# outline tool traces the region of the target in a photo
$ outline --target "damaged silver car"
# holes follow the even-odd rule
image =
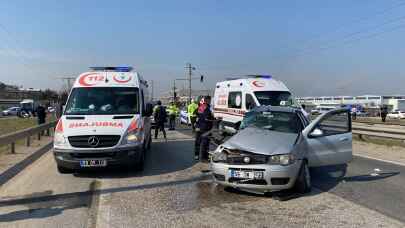
[[[352,160],[352,144],[351,121],[349,109],[336,109],[323,114],[311,122],[303,113],[301,109],[290,107],[261,106],[246,114],[241,125],[241,130],[225,142],[217,147],[215,151],[211,152],[211,159],[210,164],[214,179],[219,184],[255,193],[263,193],[287,189],[293,189],[301,193],[309,192],[311,188],[311,179],[309,167],[313,167],[346,164]]]

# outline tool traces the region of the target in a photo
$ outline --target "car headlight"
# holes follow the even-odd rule
[[[293,164],[295,161],[296,160],[294,155],[290,154],[285,154],[283,155],[278,155],[270,156],[269,160],[269,164],[282,165],[286,166],[287,165]]]
[[[65,146],[67,145],[67,141],[63,134],[64,133],[55,133],[54,140],[54,145],[57,146]]]
[[[215,151],[211,154],[212,161],[215,162],[223,162],[227,160],[227,154],[223,152],[224,147],[222,146],[218,146]]]

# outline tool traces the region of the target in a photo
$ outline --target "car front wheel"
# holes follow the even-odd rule
[[[309,168],[306,161],[303,161],[297,178],[294,186],[295,190],[299,193],[307,193],[311,191],[311,178],[309,170]]]

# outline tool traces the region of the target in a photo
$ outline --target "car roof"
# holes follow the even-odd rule
[[[251,110],[252,112],[254,111],[261,112],[266,111],[281,112],[285,112],[294,113],[301,112],[301,109],[297,107],[289,106],[273,106],[267,105],[269,106],[259,106]]]

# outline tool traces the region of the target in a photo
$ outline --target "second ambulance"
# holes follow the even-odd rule
[[[93,167],[122,166],[142,171],[144,165],[145,153],[151,146],[151,123],[150,118],[152,111],[147,82],[136,72],[130,67],[93,67],[91,71],[82,74],[77,78],[71,91],[62,116],[56,126],[54,140],[54,155],[59,173],[70,173],[78,169],[84,169]]]
[[[216,86],[214,96],[214,114],[215,118],[221,120],[221,128],[227,132],[233,134],[238,130],[244,116],[246,112],[260,105],[283,106],[295,106],[299,107],[292,95],[290,91],[282,81],[276,79],[269,75],[248,75],[244,77],[231,79],[217,83]]]

